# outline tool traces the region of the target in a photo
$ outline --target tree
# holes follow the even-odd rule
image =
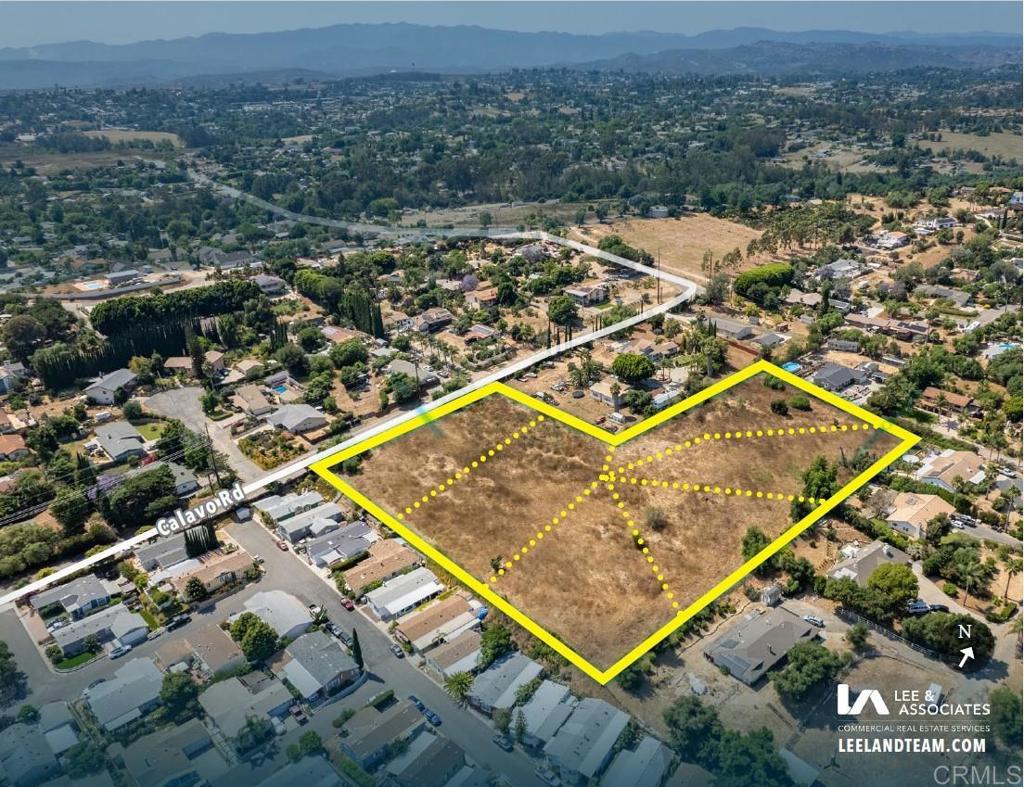
[[[287,343],[279,348],[274,354],[274,358],[286,368],[290,374],[296,377],[305,377],[309,370],[309,362],[308,357],[301,347],[293,343]]]
[[[786,666],[782,669],[772,673],[771,679],[780,695],[785,699],[796,701],[802,700],[814,689],[825,681],[833,678],[846,664],[844,658],[832,652],[818,642],[804,642],[796,645],[789,651]]]
[[[130,421],[137,421],[143,417],[143,412],[141,403],[136,400],[128,400],[122,407],[122,412],[125,418]]]
[[[1021,744],[1022,712],[1022,700],[1018,693],[1006,686],[1000,686],[991,690],[989,694],[993,730],[998,738],[1007,746],[1011,748],[1019,748]]]
[[[188,673],[180,672],[171,672],[164,675],[160,693],[160,698],[170,718],[178,724],[198,714],[198,700],[199,688]]]
[[[917,598],[918,590],[918,580],[909,565],[895,563],[887,563],[877,567],[868,578],[868,587],[883,594],[894,613],[905,607],[907,603]]]
[[[286,755],[290,761],[296,762],[307,756],[311,756],[320,755],[324,750],[322,739],[318,733],[312,730],[309,730],[301,735],[297,743],[289,745],[286,751]]]
[[[89,500],[83,491],[69,487],[64,487],[50,505],[50,512],[62,527],[66,535],[73,535],[81,532],[91,510]]]
[[[849,628],[846,633],[845,638],[854,650],[860,652],[867,648],[869,636],[869,628],[862,622],[858,622]]]
[[[205,600],[209,595],[206,587],[200,578],[192,575],[186,584],[185,590],[185,594],[191,602],[199,602]]]
[[[788,766],[779,754],[770,730],[763,727],[745,735],[729,729],[724,732],[718,749],[714,783],[718,787],[746,787],[751,784],[760,787],[792,787],[793,783],[789,775]]]
[[[612,363],[612,371],[619,379],[628,384],[635,384],[652,376],[656,370],[653,362],[644,355],[632,353],[620,353]]]
[[[258,662],[266,660],[278,650],[278,636],[271,626],[262,620],[252,612],[243,612],[232,624],[230,630],[231,637],[239,646],[250,662]]]
[[[513,651],[514,647],[510,631],[501,623],[492,623],[486,627],[481,637],[479,661],[480,668],[485,668],[502,656]]]
[[[515,720],[514,733],[517,741],[521,744],[524,742],[527,729],[527,724],[523,710],[521,708],[517,710]]]
[[[16,718],[19,723],[26,724],[33,724],[37,722],[40,716],[37,708],[30,704],[23,704],[19,709],[16,715]]]
[[[463,703],[472,687],[474,679],[471,673],[463,671],[451,674],[445,681],[445,689],[451,698],[460,703]]]
[[[705,767],[716,764],[719,743],[724,730],[715,707],[706,707],[697,696],[686,695],[677,700],[663,712],[663,718],[669,733],[669,743],[683,761],[692,762]]]
[[[771,539],[762,531],[756,527],[752,526],[747,529],[742,539],[741,546],[741,551],[744,561],[749,560],[758,554],[771,543]]]
[[[105,767],[106,761],[103,752],[94,744],[90,741],[84,741],[69,749],[61,756],[65,763],[65,774],[73,779],[78,779],[99,771]]]
[[[40,321],[31,316],[22,314],[11,317],[4,325],[0,335],[9,353],[19,361],[26,361],[40,344],[47,338],[47,330]]]
[[[495,708],[492,717],[496,729],[503,734],[507,734],[510,728],[512,720],[512,711],[508,708]]]
[[[948,659],[960,659],[961,649],[970,645],[974,651],[975,658],[966,663],[964,669],[971,670],[978,669],[986,665],[991,657],[995,642],[993,634],[987,625],[971,615],[935,612],[916,618],[907,618],[902,621],[903,634],[907,639],[932,649]],[[971,636],[969,640],[961,639],[958,634],[961,626],[970,626]]]
[[[576,304],[569,296],[563,295],[559,295],[550,299],[548,303],[547,313],[549,318],[558,325],[567,326],[571,325],[577,320],[578,312]]]
[[[360,670],[364,670],[364,658],[362,653],[361,646],[357,630],[353,628],[352,637],[351,655]]]

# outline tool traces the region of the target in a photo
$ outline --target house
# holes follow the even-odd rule
[[[709,322],[714,325],[718,334],[725,337],[740,340],[748,339],[754,335],[754,329],[750,324],[742,323],[724,318],[715,316],[710,318]]]
[[[481,634],[475,629],[468,629],[429,651],[424,656],[426,665],[445,678],[460,672],[475,672],[479,664]]]
[[[259,361],[254,359],[245,359],[236,363],[233,368],[241,375],[243,379],[250,380],[255,379],[263,375],[266,371],[266,365]]]
[[[599,777],[611,760],[616,742],[629,722],[629,716],[603,700],[591,698],[581,700],[571,715],[544,748],[545,756],[551,767],[556,768],[563,782],[581,785]]]
[[[401,621],[394,631],[396,637],[412,646],[413,650],[419,653],[426,651],[445,641],[479,625],[478,612],[479,604],[470,602],[463,595],[455,594],[445,599],[429,605],[419,610]]]
[[[57,759],[44,738],[35,728],[19,722],[11,724],[0,731],[0,772],[12,787],[35,787],[61,772]]]
[[[283,295],[288,291],[287,283],[282,279],[278,277],[264,274],[258,274],[251,279],[263,294],[271,297]]]
[[[286,404],[266,417],[267,422],[277,428],[285,430],[293,434],[300,434],[325,427],[328,422],[326,416],[307,404]]]
[[[192,360],[190,356],[173,356],[166,358],[163,365],[164,370],[173,374],[180,374],[191,375],[193,370]]]
[[[928,386],[923,391],[917,403],[917,408],[930,412],[942,415],[948,415],[952,413],[975,416],[980,413],[980,409],[969,396],[942,390],[932,386]]]
[[[491,715],[495,709],[510,709],[516,702],[516,690],[542,673],[542,667],[521,653],[517,651],[507,655],[491,664],[477,676],[467,697],[469,704],[486,715]]]
[[[947,449],[939,454],[930,457],[920,466],[915,474],[916,478],[926,483],[932,484],[951,492],[955,491],[958,481],[977,484],[984,480],[984,461],[974,452]]]
[[[435,307],[425,311],[414,321],[414,330],[421,333],[431,333],[440,330],[454,321],[454,317],[450,311],[441,307]]]
[[[330,501],[278,522],[276,530],[279,537],[294,544],[310,536],[319,536],[339,528],[338,522],[342,517],[345,511],[337,504]]]
[[[388,580],[419,565],[421,561],[420,556],[397,539],[382,539],[370,545],[368,558],[344,572],[345,585],[358,597],[363,595],[371,587]]]
[[[753,685],[785,656],[794,645],[815,639],[817,631],[813,626],[792,613],[780,607],[766,611],[756,610],[746,615],[703,650],[706,658],[747,685]]]
[[[338,344],[357,339],[361,341],[368,336],[360,331],[336,326],[322,326],[320,331],[324,338],[333,344]]]
[[[180,497],[186,497],[199,489],[199,483],[194,473],[184,466],[176,462],[159,460],[142,466],[132,471],[128,475],[133,476],[157,470],[163,467],[167,468],[171,471],[176,495]]]
[[[444,587],[432,572],[425,568],[421,567],[384,582],[380,587],[365,594],[366,602],[381,621],[388,621],[407,613],[423,602],[443,592]]]
[[[402,374],[406,375],[412,379],[417,380],[420,387],[431,387],[436,386],[439,382],[438,377],[432,372],[425,370],[423,366],[403,359],[395,359],[389,363],[387,370],[389,374]]]
[[[897,231],[883,232],[878,235],[875,240],[875,245],[878,249],[890,251],[907,246],[910,242],[910,237],[905,233]]]
[[[197,631],[190,632],[186,640],[193,654],[193,664],[201,673],[216,677],[228,674],[244,666],[246,662],[243,652],[227,633],[218,626],[212,625]]]
[[[855,341],[833,338],[829,338],[826,343],[826,347],[829,349],[845,352],[859,352],[860,346],[859,342]]]
[[[822,303],[823,297],[818,293],[805,293],[795,289],[790,289],[785,298],[784,302],[790,305],[800,305],[810,307],[816,307]]]
[[[14,461],[19,460],[29,455],[29,450],[23,437],[17,434],[0,435],[0,460],[7,461]]]
[[[849,279],[854,278],[860,274],[863,270],[863,266],[859,261],[848,258],[840,258],[817,269],[814,273],[814,277],[819,280],[825,280],[832,281],[840,279]]]
[[[572,714],[578,702],[567,687],[549,680],[544,680],[521,709],[525,725],[525,730],[522,742],[526,747],[541,751]]]
[[[20,381],[29,376],[29,372],[23,364],[19,362],[7,363],[0,365],[0,393],[8,393],[18,385]]]
[[[474,290],[465,294],[465,302],[468,307],[475,310],[490,308],[497,304],[498,295],[496,287],[488,287]]]
[[[100,579],[93,574],[88,574],[65,584],[52,587],[30,596],[30,604],[37,612],[41,613],[52,607],[59,605],[74,620],[81,619],[94,610],[107,605],[111,596],[118,591],[115,583]]]
[[[622,394],[621,385],[612,380],[601,380],[591,385],[588,390],[591,397],[617,410],[622,404],[624,400]],[[616,391],[613,391],[613,386],[616,386]]]
[[[431,734],[425,734],[415,737],[406,749],[387,764],[386,771],[388,775],[387,784],[399,787],[445,787],[449,780],[466,766],[465,752],[449,739],[442,736]]]
[[[928,524],[935,516],[954,514],[955,508],[937,495],[900,492],[894,499],[891,510],[886,519],[893,528],[913,538],[923,538],[926,534]]]
[[[905,553],[883,542],[877,540],[863,547],[844,548],[843,552],[848,556],[826,573],[828,577],[834,579],[848,578],[854,580],[859,586],[867,587],[867,581],[875,569],[882,565],[891,564],[897,564],[908,565],[911,561],[910,557]]]
[[[239,677],[231,677],[211,684],[197,697],[200,705],[217,729],[228,739],[236,742],[245,729],[249,719],[267,720],[284,716],[294,701],[292,694],[282,682],[258,671]]]
[[[313,490],[299,494],[289,494],[284,496],[276,495],[270,495],[253,503],[253,507],[267,516],[272,522],[277,523],[307,511],[323,503],[323,497],[317,492]]]
[[[136,784],[148,787],[180,787],[184,785],[211,784],[228,772],[231,766],[214,743],[203,723],[198,719],[192,718],[182,724],[162,729],[139,738],[127,746],[117,743],[112,745],[109,752],[113,760],[123,765]]]
[[[274,674],[282,681],[286,681],[299,692],[305,701],[314,704],[321,702],[358,678],[361,671],[357,664],[336,639],[321,631],[305,633],[289,644],[274,662],[271,668]]]
[[[913,290],[915,295],[926,298],[947,300],[961,308],[965,308],[972,298],[971,294],[962,290],[952,288],[939,285],[920,285]]]
[[[66,701],[58,700],[46,704],[38,708],[39,719],[38,724],[38,730],[44,737],[52,753],[57,756],[74,747],[80,742],[77,723]]]
[[[294,787],[299,784],[305,787],[344,787],[350,782],[343,782],[341,778],[328,759],[320,757],[305,757],[295,762],[289,762],[283,766],[276,768],[270,776],[258,783],[255,787]]]
[[[412,703],[404,700],[389,706],[381,712],[371,705],[356,712],[345,725],[346,735],[338,740],[342,753],[354,760],[364,769],[371,769],[386,756],[393,741],[411,740],[426,728],[426,719]]]
[[[344,527],[322,535],[305,543],[305,550],[310,563],[321,568],[328,568],[338,563],[351,560],[366,554],[377,538],[376,533],[364,522],[358,521]]]
[[[144,716],[159,705],[163,675],[150,658],[134,658],[127,662],[115,672],[113,677],[85,691],[87,705],[101,727],[111,733]]]
[[[225,354],[219,351],[213,350],[207,350],[204,354],[204,363],[209,366],[214,373],[221,372],[225,370],[224,358]]]
[[[600,782],[601,787],[660,787],[673,762],[673,754],[665,745],[651,735],[645,735],[633,749],[623,749],[614,758]]]
[[[65,657],[73,656],[84,651],[90,638],[95,637],[99,643],[114,642],[121,645],[136,645],[144,641],[150,632],[144,618],[119,604],[104,609],[51,632],[53,638]]]
[[[266,623],[283,639],[294,639],[306,632],[312,623],[312,617],[307,606],[294,596],[281,590],[270,590],[257,593],[244,602],[244,611],[251,612]]]
[[[150,544],[135,548],[135,556],[143,570],[150,572],[160,569],[166,569],[184,561],[189,558],[185,535],[183,531],[167,537],[159,537]]]
[[[257,417],[270,413],[273,407],[257,384],[247,384],[239,387],[234,393],[233,400],[235,405],[248,414]]]
[[[95,437],[101,448],[116,463],[121,463],[133,457],[141,457],[146,455],[145,438],[130,424],[125,420],[97,426],[95,430]]]
[[[185,596],[189,580],[198,579],[209,594],[213,594],[230,584],[242,581],[247,573],[254,565],[252,557],[246,551],[237,551],[229,554],[204,556],[196,568],[182,573],[169,579],[170,584],[179,595]]]
[[[863,374],[859,371],[834,363],[826,363],[811,375],[811,382],[831,392],[840,392],[851,385],[863,381]]]
[[[542,242],[536,242],[524,245],[515,249],[515,254],[522,257],[530,263],[537,263],[547,260],[551,256]]]
[[[564,294],[571,298],[574,302],[580,305],[591,305],[604,302],[608,299],[607,289],[603,284],[597,283],[583,283],[577,285],[569,286],[564,289]]]
[[[120,392],[128,393],[136,386],[137,375],[125,368],[121,368],[99,378],[85,388],[85,393],[89,401],[99,404],[115,404]]]
[[[494,337],[498,335],[498,330],[489,326],[478,323],[470,327],[462,337],[467,345]]]
[[[656,205],[650,207],[648,211],[648,216],[651,218],[667,218],[670,213],[669,207],[662,205]]]
[[[785,341],[785,337],[773,332],[768,332],[756,337],[752,341],[753,343],[765,348],[771,349],[781,344]]]

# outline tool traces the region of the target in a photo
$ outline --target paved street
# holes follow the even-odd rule
[[[152,412],[165,417],[179,419],[193,432],[202,435],[208,430],[214,447],[228,458],[229,463],[241,480],[246,483],[253,481],[266,473],[239,450],[230,433],[215,422],[209,421],[203,412],[200,403],[202,388],[197,386],[189,386],[181,388],[173,388],[156,394],[144,400],[144,407]]]

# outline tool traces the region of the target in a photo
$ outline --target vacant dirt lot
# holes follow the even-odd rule
[[[738,247],[745,256],[747,246],[751,240],[760,237],[761,232],[741,224],[705,214],[687,214],[677,219],[629,219],[575,229],[575,233],[581,241],[596,245],[600,238],[610,234],[617,234],[627,243],[648,252],[661,260],[662,267],[671,272],[693,276],[702,282],[701,262],[705,251],[710,249],[718,258]],[[768,261],[769,255],[758,255],[743,262],[734,272],[738,272]]]
[[[790,496],[803,493],[802,473],[818,454],[841,466],[840,484],[856,472],[842,463],[854,460],[862,449],[876,457],[896,444],[887,433],[863,429],[854,419],[822,402],[812,401],[811,409],[780,417],[769,410],[773,399],[794,399],[798,391],[769,389],[756,377],[610,452],[604,444],[503,397],[493,396],[417,429],[374,450],[352,482],[367,495],[396,514],[431,543],[600,668],[607,667],[742,564],[741,540],[751,525],[774,537],[791,525]],[[724,434],[738,430],[753,436],[725,439]]]

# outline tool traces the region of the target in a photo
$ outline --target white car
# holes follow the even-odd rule
[[[111,659],[117,659],[129,653],[132,649],[132,645],[117,645],[109,651],[108,656]]]

